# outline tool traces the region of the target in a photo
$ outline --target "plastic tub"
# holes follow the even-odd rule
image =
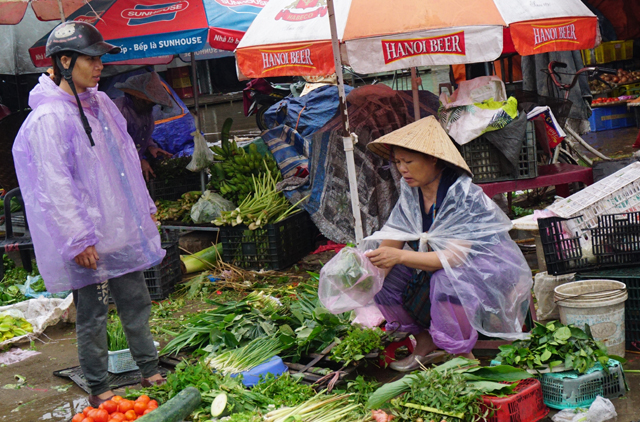
[[[260,378],[266,376],[267,374],[271,374],[277,377],[288,371],[288,367],[283,362],[279,356],[274,356],[272,359],[250,370],[237,374],[231,375],[234,377],[241,374],[243,377],[242,381],[245,386],[250,387],[256,385],[260,382]]]
[[[607,348],[609,354],[625,357],[625,302],[628,296],[625,284],[615,280],[595,279],[594,280],[580,281],[564,284],[555,288],[555,299],[559,309],[560,319],[563,324],[571,324],[584,329],[585,325],[589,325],[594,339],[603,342]]]

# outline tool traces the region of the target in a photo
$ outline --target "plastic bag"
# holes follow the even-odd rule
[[[591,405],[588,410],[580,408],[576,409],[564,409],[552,417],[553,422],[604,422],[617,417],[617,413],[613,404],[610,400],[597,395],[595,400]]]
[[[466,144],[486,132],[501,129],[518,116],[517,100],[512,97],[507,98],[504,84],[497,76],[485,76],[461,82],[458,89],[450,96],[445,92],[440,95],[441,106],[438,112],[438,117],[443,127],[452,138],[460,145]]]
[[[70,290],[65,291],[56,293],[51,293],[47,291],[41,292],[36,292],[31,286],[43,279],[40,275],[36,276],[37,277],[27,276],[27,281],[23,284],[17,285],[18,288],[25,297],[32,298],[44,297],[47,298],[59,298],[63,299],[67,297],[71,292]]]
[[[191,171],[194,172],[200,171],[208,167],[213,161],[213,153],[207,144],[206,140],[200,132],[197,130],[191,134],[194,138],[194,150],[191,161],[186,168]]]
[[[230,211],[237,207],[230,201],[217,194],[207,190],[202,195],[198,201],[192,206],[190,215],[193,222],[197,224],[210,223],[215,219],[221,216],[221,211]]]
[[[343,313],[369,304],[382,287],[384,279],[384,272],[372,264],[362,251],[352,247],[345,247],[340,252],[324,265],[320,272],[318,293],[321,303],[333,314]]]
[[[509,339],[522,339],[528,336],[521,331],[528,310],[532,279],[531,272],[523,255],[508,233],[512,226],[511,221],[483,192],[481,188],[473,184],[467,175],[461,175],[449,189],[429,233],[423,233],[418,188],[411,188],[402,179],[400,197],[385,226],[379,231],[365,239],[367,248],[373,246],[371,241],[392,240],[409,241],[420,240],[420,252],[426,252],[429,245],[437,254],[444,268],[432,276],[430,293],[433,307],[439,303],[457,305],[456,309],[465,313],[472,328],[488,336]],[[458,317],[451,312],[433,319],[436,312],[432,307],[431,336],[451,336],[451,327],[458,327]],[[445,277],[435,275],[444,272]]]
[[[559,320],[560,318],[559,310],[554,299],[554,291],[557,286],[570,282],[575,281],[575,273],[557,276],[550,275],[546,272],[540,272],[535,275],[534,287],[533,288],[534,294],[537,300],[537,316],[539,320]]]
[[[370,328],[378,327],[385,319],[381,312],[373,301],[367,305],[363,307],[356,308],[354,311],[356,316],[352,323],[361,325],[365,327]]]

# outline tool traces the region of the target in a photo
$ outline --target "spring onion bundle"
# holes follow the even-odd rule
[[[128,349],[129,347],[120,319],[116,316],[111,316],[107,325],[108,351],[116,351]]]
[[[258,338],[254,340],[242,347],[225,351],[217,355],[212,354],[205,360],[208,366],[224,375],[236,374],[242,372],[250,370],[274,357],[282,350],[280,339],[273,337],[267,338]]]
[[[277,180],[268,171],[257,176],[252,175],[254,188],[254,192],[246,197],[238,207],[232,211],[223,211],[220,217],[211,222],[217,226],[228,225],[237,226],[235,225],[244,224],[248,225],[250,230],[254,230],[264,226],[271,222],[277,222],[282,220],[292,214],[299,211],[297,207],[300,203],[308,198],[308,196],[302,199],[292,206],[288,202],[282,193],[276,189]]]
[[[337,395],[326,395],[321,393],[295,407],[284,407],[270,412],[265,416],[264,421],[269,422],[301,421],[310,422],[336,422],[344,420],[354,420],[345,418],[352,415],[352,412],[361,411],[362,407],[360,405],[349,402],[349,394]]]

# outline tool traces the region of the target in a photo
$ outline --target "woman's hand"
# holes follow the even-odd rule
[[[405,251],[394,247],[382,246],[377,249],[366,253],[365,254],[376,267],[384,269],[389,269],[398,264],[401,264],[402,258]]]
[[[99,259],[95,246],[89,246],[81,253],[74,258],[75,262],[82,267],[90,269],[97,270],[97,262]]]

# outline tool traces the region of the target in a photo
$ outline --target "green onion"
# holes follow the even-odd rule
[[[130,348],[129,347],[121,322],[118,316],[112,314],[107,325],[107,329],[108,351],[117,351],[122,350]]]
[[[270,412],[265,415],[264,422],[271,422],[301,421],[308,422],[336,422],[344,420],[354,420],[352,419],[344,419],[349,416],[353,417],[353,412],[361,412],[362,407],[349,401],[350,394],[336,395],[326,395],[321,392],[317,395],[303,403],[294,407],[284,407]]]
[[[242,347],[225,351],[217,355],[211,354],[205,361],[210,368],[214,369],[224,375],[235,374],[249,370],[267,361],[275,356],[283,349],[280,340],[274,337],[268,338],[258,338],[254,340]]]

